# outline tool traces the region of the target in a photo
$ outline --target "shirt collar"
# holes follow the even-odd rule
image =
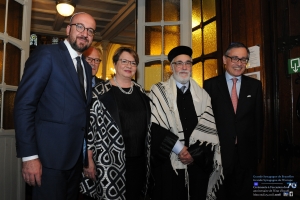
[[[71,46],[68,40],[66,39],[65,38],[64,42],[70,54],[72,59],[74,59],[79,56],[80,56],[81,58],[82,54],[78,55],[78,54]]]
[[[226,71],[225,73],[226,81],[229,82],[227,81],[232,81],[233,78],[237,78],[238,80],[236,81],[241,81],[241,76],[236,77],[232,76]]]
[[[182,86],[186,86],[186,88],[189,88],[189,80],[187,83],[183,84],[176,81],[176,84],[178,88],[181,88]]]
[[[96,86],[95,85],[95,76],[92,76],[92,87]]]

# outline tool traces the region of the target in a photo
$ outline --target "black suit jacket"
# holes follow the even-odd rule
[[[95,76],[94,76],[91,78],[95,80],[95,85],[92,87],[94,87],[105,80],[98,78]]]
[[[63,41],[56,45],[41,45],[37,47],[26,62],[24,73],[15,98],[14,115],[14,119],[16,135],[16,148],[18,157],[26,157],[34,155],[38,155],[44,167],[60,170],[67,170],[72,168],[76,163],[82,153],[82,148],[89,112],[89,105],[91,101],[91,92],[92,88],[91,83],[91,68],[86,61],[82,59],[84,65],[87,85],[86,94],[87,100],[84,96],[81,91],[77,73],[69,52]]]
[[[235,139],[237,135],[238,149],[238,159],[243,168],[252,168],[256,167],[257,161],[261,158],[262,150],[263,116],[262,84],[258,80],[242,75],[240,92],[239,95],[238,104],[236,114],[234,111],[226,81],[225,74],[204,81],[204,88],[211,97],[212,106],[216,122],[217,129],[220,141],[221,148],[222,164],[224,168],[224,173],[232,168],[234,164],[234,159]]]

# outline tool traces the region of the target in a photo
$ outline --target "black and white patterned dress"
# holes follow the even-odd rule
[[[134,89],[132,95],[132,102],[130,105],[130,95],[122,94],[117,87],[112,86],[109,81],[98,84],[94,89],[90,115],[90,122],[87,145],[89,150],[93,150],[93,159],[95,163],[97,172],[96,182],[83,176],[83,179],[80,185],[80,191],[84,194],[93,197],[94,199],[121,200],[125,199],[129,192],[126,193],[126,189],[133,184],[125,180],[127,176],[131,177],[133,174],[128,174],[142,167],[140,171],[144,177],[143,182],[139,184],[144,186],[144,193],[147,189],[147,182],[149,175],[149,160],[150,136],[149,132],[150,112],[149,99],[140,85],[134,83]],[[133,142],[132,141],[137,135],[129,135],[137,132],[141,132],[141,127],[136,129],[136,127],[132,128],[134,131],[130,130],[136,119],[138,123],[145,124],[144,131],[141,136],[144,137],[141,145],[136,145],[141,143],[141,138]],[[133,103],[138,100],[139,98],[141,101],[137,103]],[[126,106],[131,106],[130,111]],[[133,112],[135,105],[137,110]],[[127,123],[132,124],[126,127]],[[140,111],[141,115],[136,115]]]

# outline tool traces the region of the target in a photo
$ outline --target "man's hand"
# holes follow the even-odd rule
[[[194,160],[193,159],[188,151],[186,146],[184,146],[184,147],[180,152],[178,155],[179,158],[182,163],[187,165],[191,164]]]
[[[92,179],[94,181],[96,181],[96,167],[92,157],[93,155],[91,150],[88,150],[88,166],[86,169],[85,167],[83,168],[84,174],[86,177]]]
[[[41,185],[42,166],[40,161],[37,157],[37,159],[35,159],[23,162],[22,168],[22,172],[23,176],[25,182],[32,186],[37,186],[35,185],[41,186]]]

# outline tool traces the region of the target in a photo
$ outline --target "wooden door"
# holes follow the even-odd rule
[[[14,99],[23,71],[25,61],[29,55],[30,24],[32,0],[0,0],[0,90],[1,88],[0,97],[0,200],[17,200],[25,199],[25,183],[23,180],[21,170],[21,159],[16,158],[15,135],[13,117]]]
[[[273,109],[274,139],[272,140],[274,144],[273,155],[273,163],[274,171],[278,174],[293,176],[292,182],[299,183],[300,177],[300,94],[300,63],[293,65],[297,67],[297,73],[293,74],[288,74],[288,66],[289,59],[298,58],[300,57],[300,19],[299,15],[300,7],[300,2],[295,0],[278,0],[270,2],[271,10],[271,22],[274,32],[272,36],[273,52],[270,74],[271,83],[273,88],[272,99]],[[300,199],[300,194],[299,185],[293,190],[295,198]]]

